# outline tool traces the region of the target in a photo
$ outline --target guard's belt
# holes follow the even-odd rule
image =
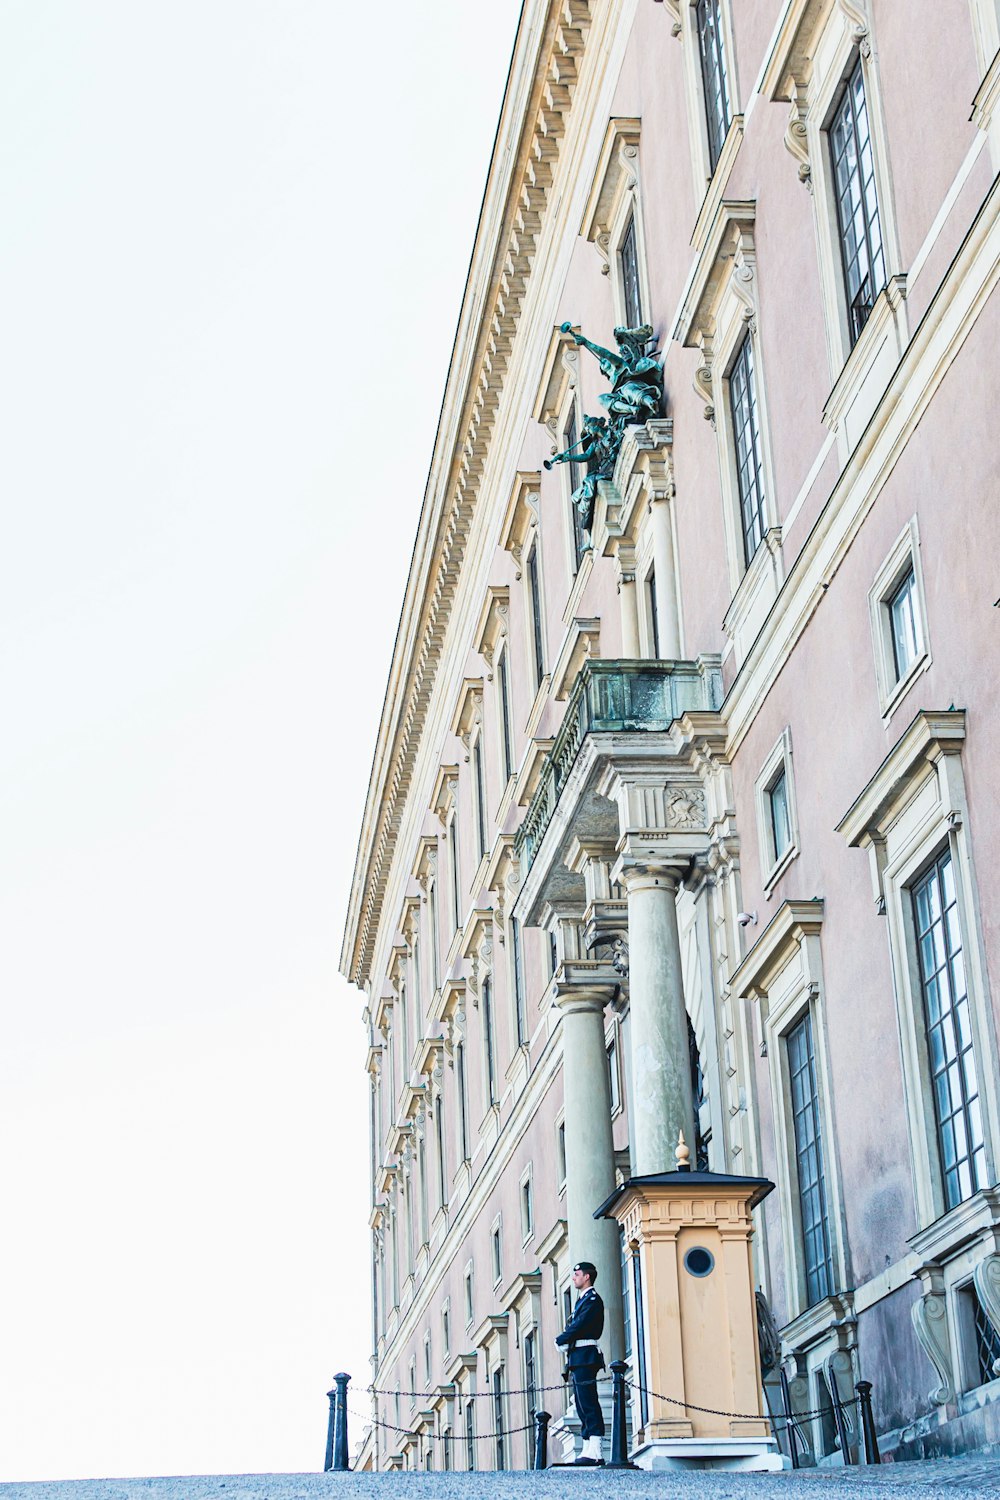
[[[574,1348],[589,1347],[599,1347],[599,1340],[591,1338],[582,1338],[571,1341]]]

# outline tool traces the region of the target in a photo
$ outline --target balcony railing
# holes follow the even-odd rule
[[[586,662],[569,697],[566,714],[514,842],[525,873],[529,868],[557,806],[562,791],[586,736],[595,732],[662,732],[687,711],[714,711],[721,705],[723,694],[721,671],[716,665],[699,662],[667,660],[598,660]]]

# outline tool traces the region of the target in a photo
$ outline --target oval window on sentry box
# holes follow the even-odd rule
[[[710,1251],[704,1247],[696,1246],[688,1250],[684,1257],[684,1267],[692,1275],[698,1277],[707,1277],[714,1268],[714,1258]]]

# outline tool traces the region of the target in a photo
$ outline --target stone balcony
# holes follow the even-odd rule
[[[695,660],[591,660],[585,663],[569,697],[563,721],[551,749],[514,842],[523,878],[527,878],[558,810],[564,812],[565,793],[586,745],[597,736],[609,751],[617,746],[634,748],[637,737],[666,733],[684,714],[717,713],[723,698],[722,673],[717,657],[702,656]],[[618,834],[618,822],[609,803],[603,811],[591,800],[588,809],[580,808],[583,819],[578,832]],[[663,741],[663,756],[670,757],[670,747]]]

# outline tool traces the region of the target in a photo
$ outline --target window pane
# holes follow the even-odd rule
[[[544,656],[542,634],[541,603],[539,586],[538,563],[538,549],[537,541],[531,552],[528,562],[528,580],[532,618],[532,634],[536,680],[536,687],[540,684],[544,674]]]
[[[729,389],[744,547],[745,563],[749,565],[763,538],[765,528],[764,515],[764,494],[752,344],[749,332],[744,339],[729,376]]]
[[[574,547],[574,571],[578,571],[583,554],[586,549],[587,538],[583,527],[580,513],[575,503],[570,500]],[[575,406],[572,406],[563,436],[564,450],[572,450],[578,445],[579,437]],[[570,460],[568,465],[571,494],[575,492],[582,483],[587,473],[587,464],[580,460]]]
[[[778,860],[791,844],[787,778],[786,772],[783,768],[768,793],[770,812],[774,859]]]
[[[833,1291],[833,1273],[826,1199],[819,1105],[811,1016],[807,1014],[787,1036],[786,1042],[793,1120],[798,1194],[807,1295],[810,1306]]]
[[[635,226],[634,216],[629,221],[620,252],[625,320],[626,326],[633,328],[639,327],[642,322]]]
[[[512,733],[512,721],[510,687],[510,676],[507,649],[505,645],[498,658],[498,679],[501,711],[502,749],[505,781],[509,779],[513,772],[514,759]]]
[[[715,170],[731,120],[731,110],[722,36],[719,0],[698,0],[696,14],[711,170]]]
[[[830,127],[829,134],[845,281],[851,344],[856,341],[886,280],[884,257],[875,183],[873,155],[868,121],[861,61],[859,57],[844,90]]]
[[[915,575],[912,565],[888,600],[887,606],[889,614],[894,666],[897,682],[903,678],[919,654],[915,602],[916,596]]]
[[[911,891],[926,1031],[928,1060],[946,1206],[952,1208],[986,1185],[984,1146],[977,1071],[965,977],[959,917],[950,850],[945,850]]]

